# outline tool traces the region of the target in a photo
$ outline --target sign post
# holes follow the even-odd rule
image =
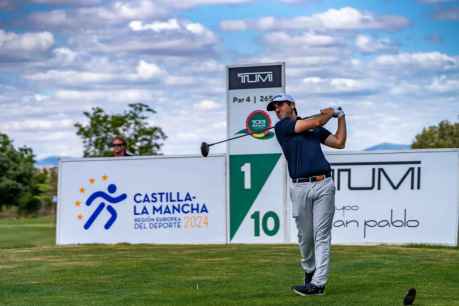
[[[252,135],[228,142],[229,204],[229,241],[233,243],[276,243],[285,242],[287,237],[287,227],[285,223],[286,209],[284,205],[286,198],[285,178],[286,172],[285,162],[281,156],[281,152],[273,130],[266,130],[274,125],[277,120],[266,111],[266,107],[274,95],[285,92],[285,66],[282,62],[273,64],[233,66],[227,67],[227,78],[228,138],[243,134],[254,133]]]

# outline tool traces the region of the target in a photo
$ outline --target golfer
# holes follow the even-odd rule
[[[298,240],[299,248],[302,258],[300,263],[305,275],[305,281],[304,285],[293,286],[292,290],[296,293],[304,296],[324,294],[325,287],[328,278],[331,248],[331,231],[333,218],[335,210],[335,186],[331,176],[331,168],[322,151],[321,144],[334,148],[344,149],[346,140],[346,124],[343,110],[336,111],[332,108],[323,109],[318,116],[308,119],[302,119],[298,117],[294,98],[286,94],[281,94],[274,97],[272,101],[267,106],[267,111],[275,111],[279,121],[275,126],[276,137],[282,149],[288,164],[289,174],[292,180],[292,184],[290,188],[290,195],[292,202],[292,211],[298,231]],[[332,134],[323,127],[332,117],[338,117],[338,127],[336,133]]]

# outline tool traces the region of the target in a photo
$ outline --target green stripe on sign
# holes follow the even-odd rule
[[[262,188],[266,182],[282,154],[252,154],[250,155],[230,155],[230,167],[229,171],[230,177],[230,239],[231,241],[239,228]]]

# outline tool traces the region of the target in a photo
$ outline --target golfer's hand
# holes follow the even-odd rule
[[[345,114],[341,107],[338,107],[334,109],[335,113],[334,111],[333,117],[335,118],[339,118],[345,115]]]

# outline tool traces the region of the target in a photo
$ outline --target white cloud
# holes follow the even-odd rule
[[[193,7],[203,5],[213,5],[232,4],[240,4],[244,3],[253,2],[253,0],[189,0],[185,1],[181,0],[170,0],[165,2],[166,5],[169,5],[175,8],[183,9],[187,9]]]
[[[0,52],[9,54],[14,56],[14,52],[42,52],[48,50],[54,43],[54,37],[52,33],[48,32],[26,33],[22,34],[18,34],[11,32],[7,32],[0,29]]]
[[[40,102],[41,102],[47,99],[48,97],[49,96],[39,94],[35,94],[33,97],[35,101]]]
[[[146,0],[139,1],[132,1],[128,2],[128,1],[124,2],[118,1],[114,3],[113,8],[113,13],[115,16],[115,18],[129,19],[138,18],[148,17],[152,16],[152,12],[156,11],[156,6],[154,2]]]
[[[341,9],[331,9],[321,14],[313,15],[313,18],[319,20],[322,25],[331,29],[360,29],[364,28],[383,29],[398,29],[407,26],[408,22],[407,19],[401,16],[385,16],[377,17],[370,13],[364,13],[351,7],[346,7]]]
[[[265,31],[274,30],[347,30],[369,29],[396,30],[406,27],[409,23],[405,17],[399,16],[376,16],[369,12],[363,12],[351,7],[346,7],[339,9],[330,9],[322,13],[315,14],[311,16],[304,16],[289,18],[281,18],[267,17],[261,18],[255,21],[247,20],[240,20],[224,21],[220,24],[223,30],[237,30],[250,28],[254,28]]]
[[[68,48],[57,48],[53,50],[53,52],[56,58],[59,62],[66,63],[70,63],[74,62],[77,56],[77,53]]]
[[[32,132],[45,131],[59,130],[60,129],[73,127],[74,122],[70,119],[60,120],[51,120],[33,119],[29,119],[25,120],[0,123],[0,129],[9,132],[28,131]]]
[[[168,31],[186,31],[190,33],[202,36],[212,37],[213,39],[214,34],[206,28],[200,23],[193,23],[184,21],[180,21],[176,19],[170,19],[164,22],[155,22],[148,24],[144,24],[141,20],[136,20],[129,23],[129,28],[134,32],[151,30],[158,33]]]
[[[62,10],[52,10],[52,11],[41,13],[35,13],[31,14],[29,18],[31,22],[35,23],[35,24],[44,26],[45,27],[55,27],[70,26],[73,19],[66,11]]]
[[[112,72],[76,71],[78,70],[51,70],[44,72],[30,74],[26,74],[24,78],[29,80],[47,82],[51,81],[59,84],[70,85],[105,83],[119,81],[135,81],[152,79],[167,74],[159,66],[153,63],[149,63],[143,60],[140,60],[135,69],[135,73],[129,73],[116,71]]]
[[[444,75],[436,77],[435,77],[431,84],[427,87],[430,90],[437,93],[450,93],[450,94],[454,93],[458,94],[459,92],[459,79],[451,79],[447,77]]]
[[[193,77],[187,76],[167,76],[165,79],[165,84],[171,86],[188,86],[192,85],[196,83]]]
[[[114,103],[133,103],[145,101],[149,101],[153,95],[153,92],[148,90],[142,89],[113,89],[109,91],[99,90],[59,90],[55,92],[54,98],[63,102],[69,102],[88,103],[95,102],[100,104],[101,103],[113,102]]]
[[[29,16],[29,22],[39,27],[46,28],[53,28],[60,30],[68,28],[77,29],[96,29],[110,25],[114,25],[126,22],[135,19],[143,19],[157,17],[163,15],[165,11],[160,4],[147,0],[134,0],[124,2],[118,1],[99,6],[83,7],[70,10],[58,9],[49,11],[34,13]]]
[[[69,85],[86,83],[107,82],[112,81],[116,79],[117,75],[112,74],[92,72],[78,71],[73,71],[69,70],[65,71],[52,70],[42,73],[37,73],[24,76],[26,79],[36,81],[43,81],[47,82],[49,81],[56,82]]]
[[[376,40],[369,36],[363,35],[361,34],[356,36],[355,43],[358,49],[362,52],[368,53],[372,53],[384,50],[387,50],[391,48],[391,43],[389,39],[378,39]]]
[[[189,23],[185,25],[185,28],[190,32],[199,35],[208,34],[214,35],[209,31],[203,26],[199,23]]]
[[[220,104],[217,103],[217,102],[210,100],[203,100],[198,103],[193,105],[193,107],[195,110],[202,111],[215,110],[221,108]]]
[[[266,16],[268,17],[263,17],[258,20],[257,19],[256,27],[261,30],[264,31],[270,30],[272,29],[276,29],[276,23],[278,20],[271,16]]]
[[[129,27],[134,31],[140,31],[151,30],[155,32],[169,31],[174,30],[179,30],[181,27],[178,22],[177,19],[169,19],[168,21],[164,22],[156,22],[148,24],[143,24],[143,22],[139,20],[136,20],[129,23]]]
[[[381,55],[376,58],[375,61],[376,64],[386,67],[393,67],[398,69],[402,66],[412,66],[416,68],[429,69],[440,69],[444,70],[453,69],[458,67],[458,60],[455,58],[439,52],[431,52],[423,53],[402,53],[395,55]]]
[[[338,58],[339,57],[323,55],[325,56],[312,56],[292,57],[288,59],[289,66],[296,66],[305,67],[326,65],[339,63],[340,59]]]
[[[53,11],[34,13],[29,18],[30,22],[40,27],[47,28],[52,27],[59,29],[66,27],[76,29],[82,28],[86,29],[90,28],[95,29],[109,25],[117,25],[134,20],[148,20],[154,18],[161,18],[173,15],[177,15],[179,11],[202,5],[238,4],[252,1],[254,0],[189,0],[185,1],[175,0],[135,0],[113,1],[81,0],[77,3],[70,3],[70,5],[83,6],[79,8],[71,10],[58,9]],[[92,4],[101,4],[96,6],[89,6]],[[90,5],[85,8],[84,5]],[[54,1],[52,0],[43,0],[46,1]]]
[[[411,95],[418,94],[422,92],[424,95],[425,91],[422,91],[422,85],[417,83],[414,83],[406,81],[400,81],[390,87],[389,94],[397,96]]]
[[[141,20],[137,20],[130,22],[129,27],[133,32],[146,31],[150,30],[158,33],[167,31],[168,32],[184,32],[198,36],[206,38],[211,41],[215,41],[215,36],[212,31],[209,30],[200,23],[195,23],[184,21],[180,21],[176,19],[170,19],[164,22],[156,22],[148,24],[144,24]]]
[[[78,41],[79,48],[96,52],[113,53],[129,53],[158,54],[170,56],[177,55],[185,56],[189,54],[194,55],[201,53],[207,55],[213,52],[213,46],[217,44],[218,40],[216,36],[212,31],[200,24],[182,20],[172,19],[164,22],[144,23],[139,20],[132,21],[124,32],[118,32],[118,35],[112,35],[112,33],[108,33],[89,39],[85,36],[81,36]]]
[[[150,79],[161,75],[163,72],[160,68],[160,67],[153,63],[149,63],[142,60],[141,60],[138,64],[136,68],[137,72],[137,75],[142,79]]]
[[[312,77],[308,77],[303,79],[304,91],[311,93],[328,95],[341,94],[363,94],[369,92],[371,92],[375,89],[367,82],[360,80],[353,79],[347,78],[330,78]]]
[[[248,26],[246,22],[241,20],[225,20],[220,23],[220,27],[224,30],[227,31],[242,31],[247,30]]]
[[[337,29],[355,29],[360,28],[365,25],[374,22],[374,18],[370,15],[366,15],[355,9],[350,7],[346,7],[341,9],[331,9],[323,13],[312,16],[316,19],[321,22],[320,23],[328,28]]]
[[[291,35],[287,33],[283,32],[273,32],[265,35],[264,39],[268,44],[282,48],[288,47],[295,48],[301,48],[309,46],[328,46],[335,45],[339,42],[332,36],[316,34],[312,32],[299,35]]]

